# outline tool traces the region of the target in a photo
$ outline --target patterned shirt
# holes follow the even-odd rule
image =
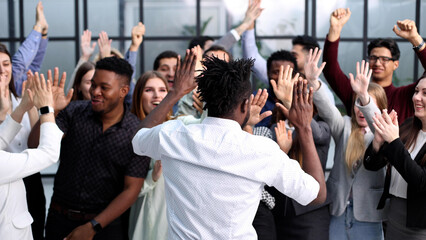
[[[58,125],[65,135],[62,141],[59,167],[55,178],[53,200],[70,208],[95,213],[102,211],[116,196],[122,192],[124,184],[124,176],[128,176],[142,178],[146,177],[150,161],[149,157],[140,157],[133,153],[131,142],[132,137],[140,121],[125,105],[123,119],[103,132],[103,125],[99,115],[92,110],[91,101],[75,101],[70,103],[68,107],[61,111],[56,119]]]

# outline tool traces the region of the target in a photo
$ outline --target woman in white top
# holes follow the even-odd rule
[[[33,220],[27,209],[26,194],[25,188],[22,178],[28,176],[45,168],[57,161],[59,157],[60,145],[61,139],[63,134],[56,125],[52,109],[53,100],[50,80],[46,84],[43,78],[40,82],[36,74],[36,80],[31,84],[33,76],[29,76],[27,85],[31,85],[31,90],[26,89],[21,102],[0,126],[0,239],[32,239],[31,224]],[[19,131],[21,127],[20,123],[25,113],[35,105],[42,113],[40,117],[41,127],[40,144],[37,149],[28,149],[20,153],[11,153],[4,151]],[[8,88],[3,86],[0,90],[0,106],[9,95]],[[5,81],[5,77],[0,75],[0,81]]]
[[[425,156],[426,148],[426,76],[425,74],[418,83],[416,87],[412,99],[414,107],[414,117],[408,119],[401,125],[401,129],[399,129],[397,118],[393,118],[388,115],[387,111],[383,111],[382,115],[377,114],[373,119],[376,130],[373,141],[365,153],[364,164],[367,169],[377,171],[388,165],[385,183],[385,188],[381,199],[378,208],[383,208],[385,204],[389,206],[388,213],[388,223],[386,231],[386,239],[426,239],[426,158]],[[386,203],[386,198],[390,198],[390,202]]]

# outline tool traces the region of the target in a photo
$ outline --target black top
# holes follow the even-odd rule
[[[408,185],[407,190],[407,227],[413,227],[426,228],[426,165],[420,162],[426,152],[426,143],[421,149],[413,161],[409,153],[405,148],[403,142],[398,138],[388,144],[384,144],[376,154],[372,147],[372,142],[367,149],[364,158],[364,166],[366,169],[376,171],[390,163],[399,172]],[[384,207],[386,199],[390,197],[389,190],[390,187],[391,173],[389,166],[388,169],[385,181],[384,191],[379,203],[378,208],[379,209]]]
[[[102,211],[116,196],[122,192],[124,184],[124,176],[145,178],[149,169],[150,158],[136,155],[133,151],[131,141],[134,133],[141,120],[132,114],[126,105],[122,120],[103,132],[103,125],[99,115],[92,110],[91,101],[73,101],[65,109],[60,112],[56,119],[57,124],[64,133],[64,137],[61,144],[60,163],[55,179],[54,186],[53,200],[69,208],[96,213]]]

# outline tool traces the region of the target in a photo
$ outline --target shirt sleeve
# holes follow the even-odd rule
[[[16,53],[12,56],[12,69],[16,91],[17,91],[18,95],[21,95],[22,87],[22,82],[23,78],[22,77],[26,72],[36,55],[40,44],[41,38],[41,33],[34,30],[32,30],[25,40],[21,45]]]
[[[7,115],[5,121],[3,121],[0,125],[0,150],[5,150],[3,149],[7,148],[10,143],[18,133],[22,127],[22,125],[15,121],[9,116],[11,115]]]
[[[237,32],[233,29],[223,36],[218,40],[213,43],[216,45],[220,45],[224,47],[225,49],[225,50],[229,51],[229,50],[240,38]]]
[[[134,137],[132,141],[133,151],[138,155],[144,156],[148,156],[154,159],[161,159],[161,154],[158,150],[160,145],[160,132],[163,125],[164,124],[160,124],[155,127],[151,128],[144,128],[140,129]],[[175,120],[170,120],[172,121],[167,121],[170,122]]]
[[[258,49],[256,45],[254,28],[253,30],[248,30],[243,33],[242,38],[242,43],[241,41],[243,52],[243,58],[246,59],[250,58],[255,59],[254,65],[253,67],[253,71],[257,78],[261,80],[263,82],[268,85],[269,84],[267,72],[267,63],[265,59],[260,55]]]
[[[4,151],[0,151],[0,184],[4,184],[9,182],[14,181],[33,174],[41,170],[58,161],[59,157],[61,140],[63,134],[59,129],[55,123],[46,122],[41,125],[40,134],[40,143],[37,149],[28,149],[20,153],[9,153]]]

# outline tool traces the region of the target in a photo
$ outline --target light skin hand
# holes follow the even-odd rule
[[[375,128],[375,131],[379,133],[383,139],[385,141],[389,143],[393,141],[398,138],[399,138],[399,127],[397,119],[393,121],[391,120],[393,120],[388,114],[386,109],[384,109],[382,113],[382,115],[376,114],[373,118],[374,122],[373,124]]]
[[[192,98],[193,100],[193,104],[192,104],[195,109],[201,114],[203,113],[203,103],[200,99],[200,93],[197,92],[197,89],[194,89],[193,92]]]
[[[322,52],[322,50],[315,48],[314,50],[310,50],[308,55],[306,58],[304,67],[305,75],[305,76],[308,81],[309,86],[310,86],[315,90],[313,91],[317,91],[320,86],[318,79],[324,68],[327,62],[323,62],[318,68],[318,63],[320,59]]]
[[[161,177],[162,171],[162,167],[161,160],[156,160],[154,164],[154,166],[152,174],[152,178],[154,182],[157,182],[160,177]]]
[[[369,102],[368,87],[370,79],[372,74],[372,70],[370,69],[369,68],[369,63],[363,60],[362,59],[361,66],[360,66],[359,62],[357,62],[356,67],[357,74],[355,79],[353,75],[354,74],[350,73],[349,74],[350,82],[352,89],[359,98],[361,102],[361,105],[364,106],[368,104]]]
[[[203,70],[202,59],[203,61],[203,51],[199,45],[198,44],[195,48],[197,56],[196,64],[195,68],[194,77],[196,77],[200,75],[202,70]]]
[[[291,148],[293,140],[292,139],[292,131],[290,130],[286,130],[285,123],[284,121],[280,120],[275,128],[275,130],[278,146],[279,144],[281,151],[282,149],[287,155]]]
[[[394,25],[393,30],[395,34],[407,40],[414,46],[418,46],[423,40],[423,39],[419,34],[415,23],[413,20],[405,19],[406,20],[401,20],[397,21],[397,25]],[[420,51],[424,49],[424,45],[420,50]]]
[[[0,121],[4,121],[5,118],[8,113],[11,113],[12,109],[11,105],[12,105],[11,101],[9,87],[7,83],[6,85],[6,81],[5,77],[0,79]]]
[[[48,24],[44,14],[44,9],[41,1],[39,2],[38,3],[36,9],[36,21],[35,25],[33,29],[43,34],[47,34],[48,30]]]
[[[143,40],[143,37],[145,33],[145,27],[143,23],[141,22],[140,21],[137,25],[132,28],[131,37],[132,35],[132,43],[129,49],[131,51],[137,51]]]
[[[83,60],[85,61],[89,61],[90,58],[95,50],[96,44],[96,42],[91,43],[92,32],[89,30],[85,30],[82,35],[81,38],[81,48],[82,54],[81,58],[85,59]]]
[[[87,223],[83,225],[81,225],[73,230],[64,240],[92,240],[96,233],[93,228],[90,222]]]
[[[261,0],[249,0],[249,4],[245,14],[245,17],[242,23],[235,29],[240,36],[247,30],[249,29],[253,29],[254,27],[255,20],[259,17],[264,9],[260,7],[261,3]]]
[[[111,55],[111,47],[112,39],[111,41],[108,37],[108,35],[105,31],[101,31],[101,32],[99,35],[98,44],[99,48],[99,52],[101,59],[106,57],[110,57]]]
[[[260,113],[266,102],[268,97],[268,94],[266,89],[263,90],[259,89],[256,94],[256,96],[251,95],[250,103],[251,101],[250,110],[250,115],[249,120],[248,120],[246,125],[251,126],[252,128],[258,123],[268,116],[272,115],[272,111],[266,111],[261,114]]]
[[[56,67],[54,70],[54,76],[52,81],[52,74],[51,70],[48,70],[48,80],[53,83],[52,87],[53,101],[53,107],[55,111],[55,113],[58,113],[68,105],[71,100],[73,93],[73,89],[70,89],[67,94],[66,96],[64,92],[64,87],[66,79],[66,74],[67,73],[63,72],[60,80],[59,79],[59,69]],[[43,82],[45,79],[43,74],[41,74],[40,77]]]
[[[327,38],[329,41],[333,42],[340,38],[340,34],[343,27],[349,19],[351,15],[351,12],[349,8],[343,9],[345,8],[339,8],[332,12],[331,16],[330,17],[330,27],[329,32]]]
[[[376,131],[375,131],[374,135],[373,144],[373,150],[376,152],[378,152],[380,148],[383,144],[385,141],[381,135],[381,134]],[[397,114],[395,110],[392,110],[389,116],[393,124],[396,125],[398,124],[398,118]],[[374,113],[377,115],[380,115],[376,113]]]
[[[290,108],[292,102],[293,92],[293,87],[299,76],[297,72],[294,77],[292,77],[293,69],[288,64],[284,69],[284,66],[280,66],[280,70],[279,75],[277,81],[271,80],[270,81],[272,87],[276,97],[279,100],[288,108]]]

